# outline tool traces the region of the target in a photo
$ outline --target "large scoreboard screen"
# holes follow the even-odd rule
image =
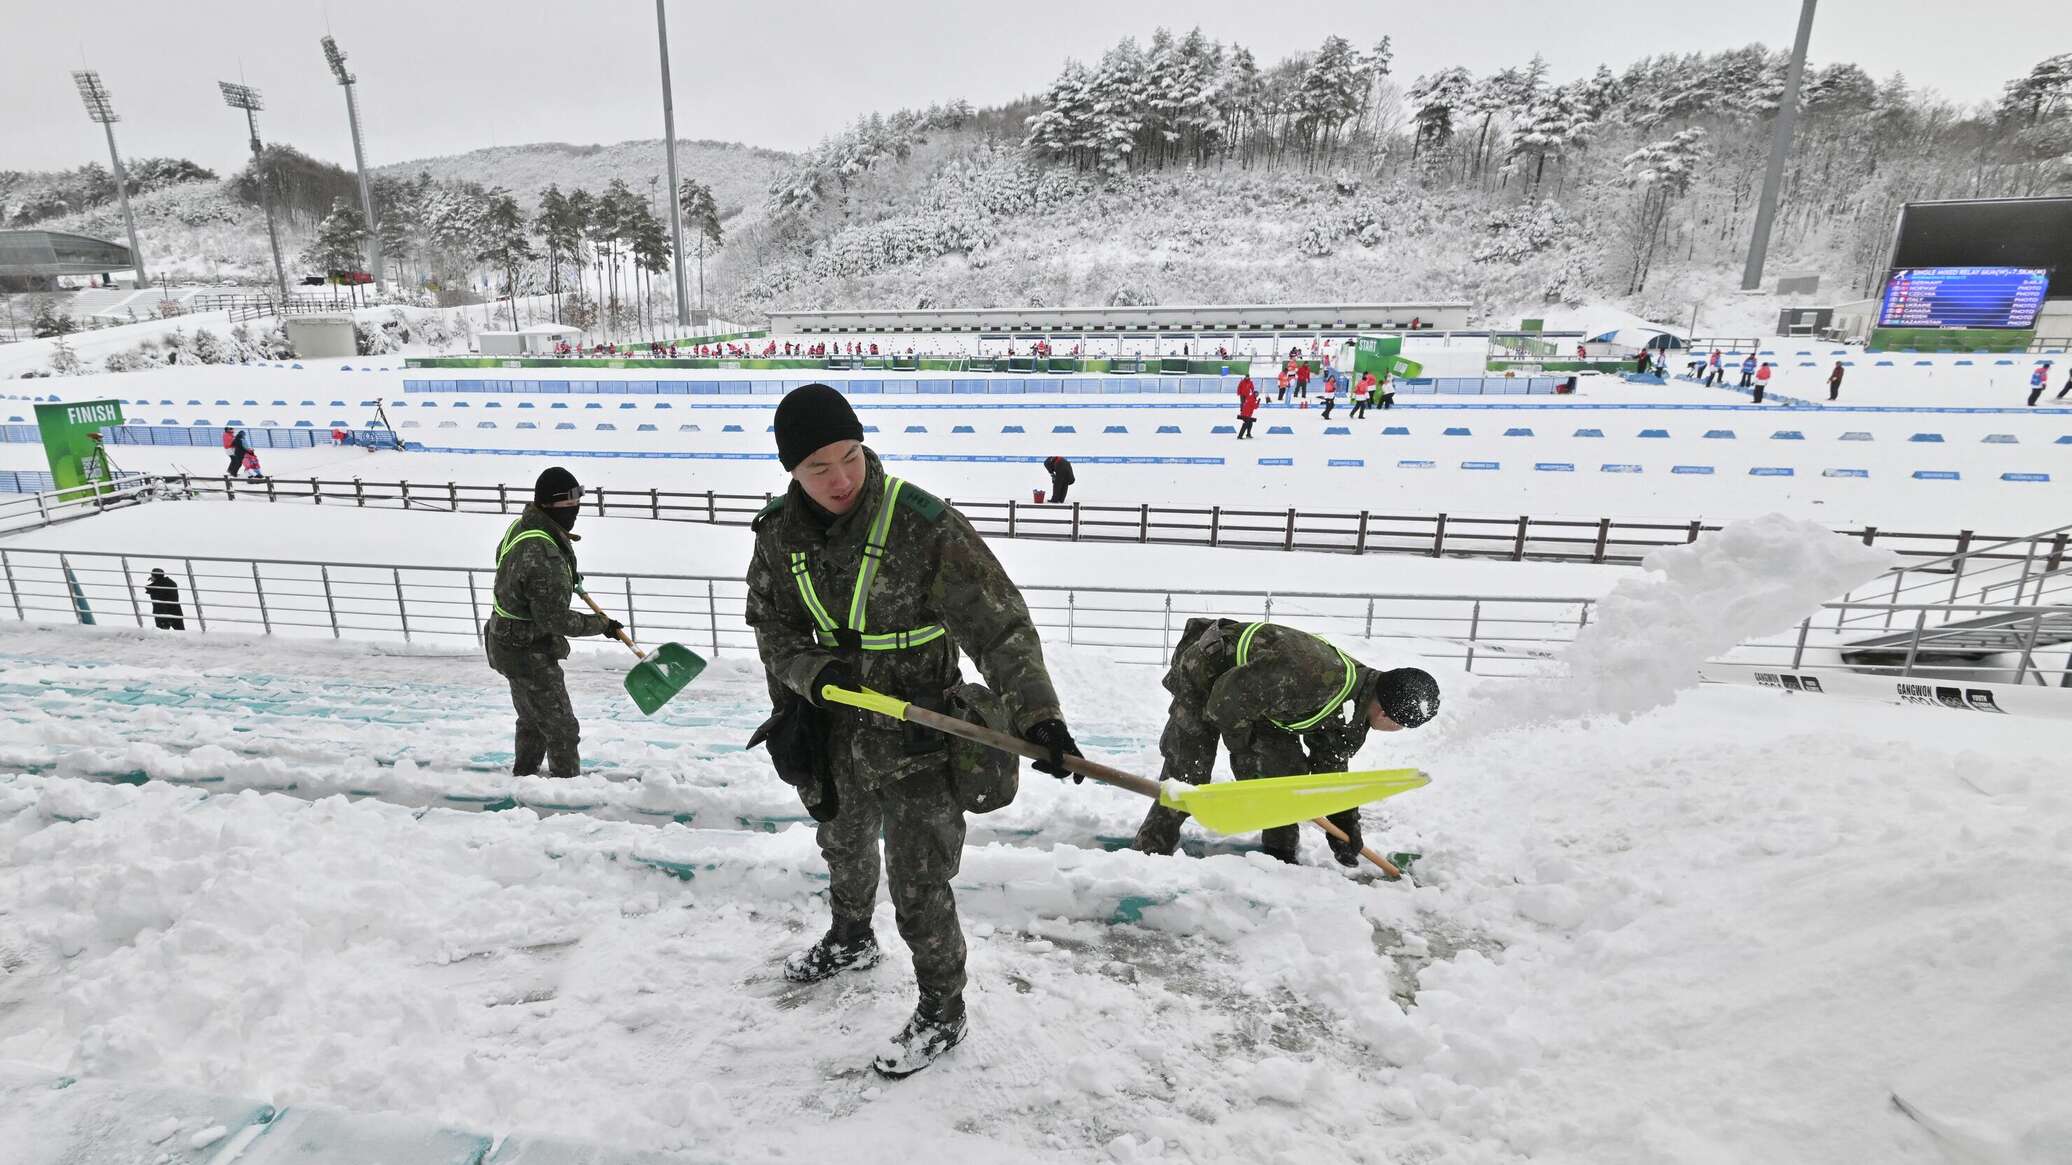
[[[2031,329],[2048,291],[2049,271],[2039,268],[1993,267],[1925,267],[1894,270],[1886,287],[1878,326],[1891,328]]]

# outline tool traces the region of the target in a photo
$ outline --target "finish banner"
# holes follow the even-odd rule
[[[39,432],[56,489],[65,501],[81,495],[80,488],[113,481],[113,471],[100,441],[103,430],[124,424],[120,400],[109,400],[63,403],[39,403],[34,406]]]

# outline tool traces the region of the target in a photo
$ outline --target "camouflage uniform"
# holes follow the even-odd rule
[[[607,621],[601,617],[568,609],[580,577],[570,536],[537,505],[528,505],[500,542],[494,590],[494,610],[483,631],[488,664],[508,680],[516,717],[514,774],[537,774],[543,757],[548,760],[550,777],[575,777],[580,771],[578,722],[572,710],[559,661],[570,654],[566,637],[603,634]]]
[[[960,682],[958,650],[969,656],[990,685],[1006,697],[1019,731],[1059,716],[1058,702],[1042,658],[1040,641],[1022,597],[982,539],[961,514],[922,490],[902,483],[892,509],[888,540],[860,621],[852,607],[866,538],[888,497],[888,477],[869,449],[863,493],[850,511],[827,522],[796,483],[754,520],[756,544],[747,575],[747,622],[754,628],[774,703],[782,704],[787,690],[806,695],[824,666],[841,659],[860,685],[940,710],[944,692]],[[958,873],[966,825],[951,788],[946,738],[927,729],[831,704],[829,754],[839,809],[818,827],[818,843],[829,868],[831,904],[837,927],[868,928],[878,887],[880,831],[899,933],[911,950],[923,996],[958,997],[964,984],[965,949],[949,881]],[[838,632],[823,631],[803,591],[802,576]]]
[[[1219,737],[1229,749],[1233,774],[1239,779],[1344,771],[1365,741],[1369,728],[1358,694],[1370,691],[1375,673],[1311,634],[1275,624],[1198,619],[1189,622],[1162,684],[1173,696],[1161,741],[1162,777],[1199,785],[1210,781]],[[1154,804],[1138,832],[1133,847],[1146,853],[1172,854],[1185,813]],[[1300,827],[1289,825],[1263,831],[1263,847],[1274,856],[1293,861]],[[1329,818],[1349,835],[1358,836],[1359,811],[1352,808]],[[1238,664],[1240,642],[1252,627],[1243,667]],[[1349,720],[1343,713],[1347,701],[1354,703]]]

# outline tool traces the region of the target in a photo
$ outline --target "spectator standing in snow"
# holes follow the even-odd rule
[[[157,629],[184,630],[183,610],[179,600],[177,584],[160,568],[154,567],[151,572],[144,588],[152,603],[152,609]]]
[[[242,430],[236,430],[226,425],[223,430],[222,439],[223,448],[227,451],[229,458],[225,476],[236,476],[242,468],[246,456],[250,450],[247,434]]]
[[[1336,374],[1327,368],[1323,373],[1323,419],[1327,421],[1331,419],[1332,412],[1335,405],[1337,392],[1337,383]]]
[[[1295,373],[1296,396],[1303,399],[1307,399],[1307,390],[1311,375],[1310,367],[1307,361],[1297,361]]]
[[[1739,388],[1750,388],[1757,369],[1757,357],[1753,354],[1749,354],[1742,362],[1740,368],[1741,378]]]
[[[1764,402],[1765,393],[1772,377],[1773,364],[1769,362],[1763,362],[1755,373],[1755,381],[1753,391],[1753,403],[1760,405]]]
[[[1712,387],[1717,385],[1723,373],[1721,352],[1716,348],[1712,348],[1707,361],[1707,372],[1705,383],[1707,387]]]
[[[1292,372],[1288,365],[1284,364],[1280,370],[1277,378],[1278,392],[1277,402],[1285,402],[1288,396],[1292,379]]]
[[[1636,354],[1634,372],[1643,375],[1650,371],[1651,358],[1649,350],[1643,348]]]
[[[1239,417],[1241,424],[1237,435],[1237,439],[1247,439],[1251,437],[1260,400],[1260,395],[1248,377],[1239,386]]]
[[[2050,370],[2052,366],[2050,361],[2039,362],[2032,371],[2030,379],[2031,390],[2026,405],[2033,407],[2046,389]]]
[[[1075,483],[1076,479],[1072,465],[1068,459],[1062,456],[1050,456],[1043,463],[1050,476],[1052,484],[1052,493],[1049,500],[1055,503],[1065,503],[1070,486]]]
[[[1845,373],[1844,367],[1841,361],[1837,361],[1832,369],[1828,379],[1830,394],[1828,398],[1830,402],[1838,400],[1839,392],[1843,382]]]

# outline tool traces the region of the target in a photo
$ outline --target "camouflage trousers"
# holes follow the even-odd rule
[[[507,679],[516,716],[513,770],[514,775],[536,775],[545,759],[551,778],[573,778],[580,773],[580,725],[573,711],[559,661],[541,651],[514,652],[503,647],[493,637],[488,640],[488,655],[491,666]]]
[[[818,825],[817,842],[829,868],[831,905],[836,923],[869,927],[879,882],[881,832],[884,840],[883,864],[890,886],[898,931],[911,950],[917,983],[924,996],[960,997],[965,981],[966,948],[950,883],[959,870],[966,829],[963,814],[951,790],[946,751],[941,759],[873,790],[865,788],[840,764],[835,773],[839,810],[834,819]]]

